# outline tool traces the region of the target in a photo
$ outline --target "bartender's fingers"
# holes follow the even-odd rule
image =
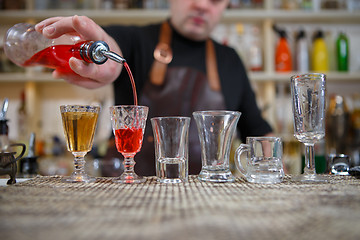
[[[120,73],[121,67],[121,65],[110,61],[107,62],[102,65],[98,65],[91,63],[90,64],[78,59],[74,58],[70,58],[69,63],[70,66],[73,71],[77,74],[85,78],[90,78],[95,80],[96,81],[101,82],[104,84],[110,83],[116,79]]]
[[[45,25],[42,30],[43,35],[48,38],[57,38],[64,34],[69,33],[73,33],[75,32],[80,35],[86,40],[103,40],[104,30],[103,32],[102,28],[89,18],[84,16],[80,17],[76,15],[72,17],[65,17],[61,18],[49,19],[49,21],[44,23]]]
[[[46,19],[40,22],[35,25],[35,30],[39,32],[43,32],[41,31],[47,26],[54,23],[55,22],[59,21],[61,19],[65,17],[52,17],[47,19]]]
[[[105,37],[107,35],[104,30],[91,19],[85,16],[78,16],[76,15],[72,17],[72,19],[73,27],[77,33],[79,33],[84,39],[89,40],[106,40]]]

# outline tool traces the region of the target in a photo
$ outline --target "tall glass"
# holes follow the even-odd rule
[[[292,106],[294,118],[294,135],[298,141],[302,142],[305,146],[305,163],[304,174],[299,176],[298,181],[309,182],[317,182],[326,181],[326,177],[322,176],[316,175],[315,166],[314,144],[325,136],[325,93],[326,78],[325,74],[313,73],[293,76],[291,78],[291,84]]]
[[[92,148],[95,131],[100,107],[96,106],[83,105],[61,105],[60,108],[65,138],[67,143],[67,148],[74,156],[74,164],[75,168],[73,172],[70,177],[64,179],[64,181],[69,182],[94,182],[96,178],[90,177],[86,174],[84,169],[85,163],[85,156]]]
[[[110,107],[110,112],[114,135],[115,135],[115,141],[117,149],[124,157],[124,170],[123,174],[113,180],[114,182],[127,183],[140,183],[145,181],[144,177],[139,176],[134,172],[134,168],[135,164],[134,158],[137,152],[139,152],[142,146],[144,130],[145,130],[147,116],[148,114],[148,107],[144,106],[132,105],[121,105]]]

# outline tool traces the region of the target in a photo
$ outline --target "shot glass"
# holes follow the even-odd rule
[[[236,151],[235,158],[235,163],[237,167],[240,172],[249,182],[256,183],[268,184],[279,183],[283,181],[284,175],[284,171],[282,161],[282,143],[281,138],[277,137],[247,137],[246,144],[241,144]],[[246,168],[241,164],[240,156],[245,152],[247,153],[246,164]]]
[[[201,148],[202,169],[198,176],[199,180],[207,182],[234,182],[235,178],[230,171],[229,160],[231,144],[236,130],[237,123],[241,115],[241,112],[231,111],[219,111],[215,110],[213,111],[201,111],[193,112],[193,115],[196,122]]]
[[[190,117],[157,117],[151,118],[151,122],[153,130],[154,138],[155,150],[156,174],[159,182],[164,183],[177,183],[186,182],[188,179],[188,131],[190,123]]]
[[[328,166],[329,172],[330,174],[339,175],[349,175],[350,163],[350,158],[348,155],[342,154],[330,154],[328,157]]]

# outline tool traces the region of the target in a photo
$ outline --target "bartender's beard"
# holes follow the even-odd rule
[[[179,22],[179,24],[173,24],[176,29],[183,35],[188,38],[196,41],[200,41],[204,40],[208,38],[213,28],[210,23],[210,21],[205,17],[207,16],[202,16],[198,14],[193,14],[184,18],[183,21]]]

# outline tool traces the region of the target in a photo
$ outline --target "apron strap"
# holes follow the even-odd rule
[[[150,72],[150,81],[155,85],[162,85],[164,81],[166,71],[168,63],[172,62],[172,51],[170,47],[171,37],[172,39],[172,32],[170,26],[167,21],[162,24],[160,31],[159,40],[159,41],[155,49],[153,54],[155,59],[152,65]]]
[[[152,84],[157,85],[162,85],[164,81],[167,68],[167,65],[172,61],[173,55],[170,46],[172,35],[172,31],[169,24],[166,20],[162,25],[160,31],[159,37],[159,41],[154,51],[154,61],[151,68],[149,77]],[[206,41],[206,68],[208,81],[210,86],[212,90],[216,91],[220,91],[221,87],[218,73],[216,57],[214,45],[213,41],[209,37]]]
[[[209,83],[211,89],[215,91],[220,91],[221,89],[220,83],[217,66],[216,55],[213,41],[209,38],[208,38],[206,42],[206,66],[207,76]]]

